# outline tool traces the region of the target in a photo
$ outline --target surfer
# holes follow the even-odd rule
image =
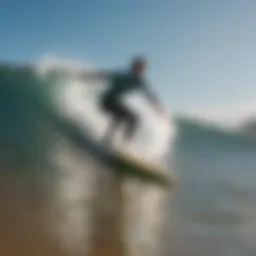
[[[95,74],[83,74],[81,78],[107,78],[110,82],[108,89],[102,95],[99,100],[99,105],[101,109],[112,117],[112,121],[106,132],[104,140],[107,144],[111,142],[114,135],[116,131],[120,124],[126,124],[125,129],[124,142],[129,143],[133,137],[138,128],[140,119],[138,113],[137,113],[124,104],[122,102],[122,97],[128,93],[135,90],[139,90],[143,92],[158,114],[164,115],[164,111],[159,102],[155,93],[153,93],[145,81],[143,77],[144,72],[146,68],[146,63],[145,59],[141,57],[133,58],[131,65],[130,70],[124,72],[108,73],[102,72]]]

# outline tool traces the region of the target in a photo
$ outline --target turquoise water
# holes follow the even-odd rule
[[[166,255],[202,255],[206,256],[217,255],[239,255],[244,256],[255,255],[256,251],[256,151],[256,140],[241,134],[209,128],[204,124],[196,124],[186,120],[176,122],[178,133],[173,146],[171,166],[178,174],[180,185],[170,206],[170,212],[168,222],[171,226],[165,239],[164,248]],[[43,77],[37,75],[34,69],[28,68],[1,66],[0,71],[0,115],[1,121],[0,132],[1,166],[20,171],[30,169],[35,172],[43,172],[50,168],[49,156],[51,156],[58,141],[57,137],[48,117],[53,108],[53,101],[57,88],[63,81],[63,74],[53,73]]]
[[[10,165],[15,165],[19,166],[26,165],[37,159],[39,162],[39,156],[43,157],[45,152],[44,145],[45,140],[47,137],[41,124],[45,123],[44,116],[48,102],[43,86],[44,82],[39,80],[35,74],[35,72],[29,68],[22,68],[3,66],[0,69],[0,116],[1,120],[0,139],[1,151],[3,152],[1,162]],[[42,154],[37,154],[39,150]],[[45,85],[47,84],[45,80]]]
[[[7,165],[11,168],[28,169],[29,165],[32,169],[36,166],[44,169],[50,166],[48,159],[55,144],[57,139],[54,132],[54,128],[49,118],[53,113],[55,108],[54,101],[57,88],[63,81],[65,74],[61,74],[57,71],[53,71],[46,76],[39,76],[35,69],[31,67],[27,67],[10,65],[11,66],[3,65],[0,68],[0,117],[1,121],[0,132],[0,149],[3,153],[0,155],[2,165]]]

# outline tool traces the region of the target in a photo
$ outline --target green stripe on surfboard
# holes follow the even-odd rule
[[[159,165],[156,165],[145,160],[136,157],[124,152],[119,151],[115,151],[113,154],[113,159],[115,164],[117,168],[117,172],[121,172],[123,175],[132,176],[136,176],[136,177],[146,181],[156,182],[163,186],[169,187],[173,187],[175,184],[174,180],[170,178],[168,174],[167,175],[168,170],[165,169]]]

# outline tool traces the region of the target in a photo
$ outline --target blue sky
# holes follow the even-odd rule
[[[118,1],[110,0],[102,1],[70,0],[18,1],[10,0],[0,2],[0,30],[1,34],[0,47],[0,60],[24,61],[37,59],[50,52],[66,58],[79,59],[91,62],[98,67],[107,68],[123,68],[134,54],[141,53],[147,55],[149,62],[148,78],[168,107],[175,110],[187,110],[205,108],[249,101],[254,101],[256,93],[256,27],[256,1],[252,0],[141,0]]]

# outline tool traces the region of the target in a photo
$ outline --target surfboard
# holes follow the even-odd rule
[[[168,170],[167,168],[145,158],[143,158],[130,152],[124,151],[126,150],[122,150],[118,149],[120,150],[113,150],[112,155],[112,157],[116,165],[121,169],[127,171],[127,175],[134,175],[138,176],[143,179],[148,179],[148,176],[151,176],[151,180],[152,179],[163,185],[169,186],[171,185],[170,178],[169,176],[168,178]]]
[[[118,150],[112,150],[99,141],[95,140],[90,134],[89,131],[86,131],[73,122],[68,121],[61,118],[54,118],[55,125],[71,142],[76,144],[79,148],[88,153],[103,164],[110,168],[114,171],[120,175],[124,176],[128,176],[155,183],[165,187],[173,187],[175,183],[173,178],[172,180],[168,174],[168,170],[166,170],[162,167],[154,163],[141,158],[140,157],[124,151]]]

